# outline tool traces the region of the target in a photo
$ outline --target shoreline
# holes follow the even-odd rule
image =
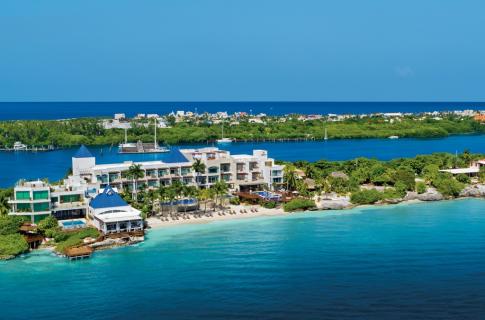
[[[188,220],[162,221],[159,218],[153,217],[146,219],[148,226],[145,231],[158,230],[187,225],[201,225],[224,221],[232,221],[243,220],[262,217],[276,217],[318,212],[324,214],[325,212],[332,213],[343,211],[352,211],[358,209],[367,209],[388,207],[392,208],[393,206],[417,204],[438,203],[452,201],[456,201],[471,200],[475,199],[480,200],[485,200],[483,197],[458,197],[454,198],[431,201],[426,201],[415,199],[402,201],[397,203],[382,203],[367,205],[354,205],[340,209],[321,209],[301,211],[285,212],[282,208],[274,209],[267,209],[262,207],[258,207],[258,212],[239,213],[239,209],[244,208],[247,210],[256,206],[231,206],[231,210],[236,210],[237,214],[235,215],[228,214],[221,216],[215,214],[219,211],[214,212],[210,210],[214,215],[213,217],[193,218]]]

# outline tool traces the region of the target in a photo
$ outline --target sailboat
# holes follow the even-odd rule
[[[233,142],[233,139],[229,138],[224,138],[224,125],[222,125],[222,137],[223,138],[216,140],[218,144],[229,144]]]
[[[324,140],[328,140],[327,128],[325,126],[324,135]]]
[[[131,143],[127,141],[127,129],[125,129],[125,142],[119,145],[119,153],[163,153],[171,151],[168,148],[159,146],[157,138],[157,128],[158,122],[155,118],[154,131],[154,141],[153,145],[148,143],[142,143],[140,140],[136,143]]]

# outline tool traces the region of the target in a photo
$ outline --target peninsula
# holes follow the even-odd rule
[[[153,143],[153,123],[157,124],[155,145],[214,142],[224,137],[229,141],[274,141],[340,139],[357,138],[442,137],[455,134],[485,134],[485,111],[462,110],[445,112],[349,114],[345,115],[331,114],[323,114],[308,115],[290,114],[282,116],[273,116],[265,114],[250,115],[244,112],[238,112],[231,114],[224,112],[198,114],[184,111],[163,115],[153,114],[139,114],[131,118],[123,114],[115,114],[112,119],[90,118],[55,120],[24,120],[0,122],[0,149],[13,149],[16,143],[32,150],[50,150],[61,147],[85,145],[116,145],[127,141],[147,143]]]
[[[92,251],[144,241],[144,229],[187,223],[204,223],[216,220],[285,214],[289,212],[351,208],[358,205],[381,204],[393,204],[405,201],[433,201],[463,197],[485,197],[485,156],[464,151],[460,154],[439,153],[385,161],[363,158],[345,161],[279,162],[269,157],[265,150],[254,150],[252,154],[234,154],[214,147],[195,149],[172,150],[169,158],[163,161],[128,162],[97,165],[96,158],[83,146],[72,156],[72,173],[65,179],[56,183],[20,180],[13,189],[0,190],[0,257],[9,258],[40,247],[49,248],[72,259],[90,257]]]

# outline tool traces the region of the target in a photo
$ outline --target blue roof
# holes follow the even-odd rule
[[[180,163],[189,162],[189,160],[181,153],[179,149],[172,149],[170,153],[162,161],[166,163]]]
[[[78,150],[74,156],[74,158],[89,158],[94,157],[91,153],[87,148],[85,145],[81,145],[81,146]]]
[[[121,196],[112,189],[111,186],[107,186],[102,193],[98,195],[90,202],[90,206],[94,209],[108,208],[119,207],[123,207],[128,205],[121,197]]]

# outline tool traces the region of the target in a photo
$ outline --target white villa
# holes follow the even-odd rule
[[[111,187],[107,187],[90,202],[89,209],[89,218],[97,229],[106,234],[124,232],[130,232],[143,230],[143,221],[139,210],[134,209],[124,201],[118,193],[114,191]]]
[[[442,172],[450,173],[453,175],[464,174],[470,176],[477,176],[482,168],[485,168],[485,159],[480,159],[482,160],[474,161],[468,168],[464,168],[444,169],[439,171]]]

